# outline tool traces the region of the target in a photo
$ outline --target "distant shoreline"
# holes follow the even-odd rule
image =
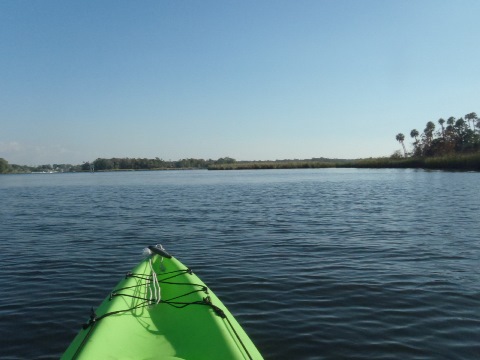
[[[273,161],[269,162],[239,162],[232,164],[213,165],[208,167],[208,170],[245,170],[268,169],[277,169],[328,168],[405,168],[420,169],[443,170],[472,171],[480,171],[480,152],[469,154],[455,155],[436,157],[428,157],[416,158],[416,157],[396,159],[388,158],[373,158],[334,162],[305,161],[277,162]]]
[[[8,165],[7,171],[3,171],[3,174],[39,174],[105,172],[156,171],[187,170],[250,170],[273,169],[311,169],[334,168],[402,168],[461,171],[480,171],[480,152],[431,157],[410,157],[402,158],[386,157],[350,160],[321,158],[317,159],[299,160],[253,161],[237,161],[230,158],[226,161],[219,161],[196,159],[185,159],[175,162],[165,162],[159,166],[144,167],[140,165],[149,164],[142,159],[143,163],[133,163],[134,168],[104,168],[95,165],[105,163],[105,159],[98,159],[94,162],[81,165],[44,165],[37,167],[31,167],[15,165]]]

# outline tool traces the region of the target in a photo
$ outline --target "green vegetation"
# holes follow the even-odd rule
[[[398,152],[390,157],[374,158],[351,160],[342,160],[334,159],[326,161],[304,160],[263,161],[245,162],[240,161],[233,164],[212,165],[207,168],[210,170],[232,170],[267,169],[318,168],[415,168],[449,170],[457,170],[480,171],[480,152],[432,157],[406,157]]]
[[[296,160],[238,162],[231,164],[211,165],[207,168],[214,170],[270,169],[309,168],[413,168],[480,171],[480,120],[474,111],[459,119],[450,116],[447,121],[439,118],[440,129],[435,133],[435,123],[428,121],[422,134],[416,129],[411,130],[410,135],[414,140],[412,153],[407,152],[405,144],[405,135],[401,133],[396,134],[396,139],[402,146],[404,152],[397,151],[390,157],[375,158],[352,160],[324,159]]]
[[[458,119],[452,116],[445,120],[441,118],[437,121],[440,127],[435,133],[436,124],[431,121],[427,122],[426,126],[422,133],[415,129],[411,130],[410,135],[414,140],[413,145],[413,150],[410,154],[406,150],[404,143],[405,136],[401,133],[396,135],[396,140],[401,143],[404,151],[403,160],[400,152],[394,153],[389,160],[383,159],[367,160],[362,162],[366,165],[368,164],[372,167],[406,167],[436,169],[480,170],[480,120],[474,111]]]
[[[405,136],[401,133],[397,134],[396,138],[402,145],[404,149],[404,156],[421,157],[451,157],[455,155],[463,155],[480,151],[480,120],[475,112],[467,114],[462,118],[449,117],[446,121],[442,118],[437,121],[440,126],[439,130],[435,132],[436,124],[431,121],[427,122],[426,127],[421,135],[416,129],[411,130],[410,135],[414,140],[413,144],[414,148],[412,153],[408,154],[403,143]]]
[[[265,161],[239,161],[227,164],[213,164],[208,167],[209,170],[236,170],[259,169],[282,169],[305,168],[326,168],[339,167],[343,164],[346,164],[351,160],[319,158],[311,158],[313,159],[299,160],[287,160]]]
[[[99,158],[92,163],[85,163],[81,166],[83,171],[88,171],[91,169],[97,171],[133,170],[157,170],[180,169],[206,169],[208,166],[218,164],[231,164],[236,162],[237,160],[227,157],[216,160],[209,159],[209,160],[189,158],[176,161],[167,161],[157,158],[153,159],[141,158],[134,159],[126,158],[113,158],[109,159]]]
[[[92,162],[86,162],[80,165],[60,164],[33,166],[35,167],[30,166],[10,164],[4,159],[0,157],[0,173],[8,173],[12,174],[19,173],[45,173],[68,172],[110,171],[147,170],[193,169],[206,169],[211,165],[233,164],[237,161],[229,157],[220,158],[216,160],[192,159],[183,159],[176,161],[165,161],[157,157],[156,159],[138,158],[113,158],[109,159],[103,158],[99,158]]]
[[[9,162],[2,158],[0,158],[0,173],[5,173],[7,172],[9,167],[8,163]]]
[[[455,170],[480,171],[480,152],[473,152],[475,153],[458,154],[430,157],[403,157],[400,153],[400,158],[397,152],[391,157],[378,158],[362,159],[338,165],[336,167],[355,168],[415,168],[445,170]]]
[[[33,167],[17,165],[11,165],[4,159],[0,157],[0,173],[64,172],[147,170],[189,169],[230,170],[257,169],[327,168],[414,168],[480,171],[480,120],[474,111],[458,119],[450,116],[446,121],[442,118],[437,121],[440,127],[435,133],[436,124],[431,121],[427,122],[425,129],[421,134],[417,129],[410,130],[410,136],[414,139],[412,152],[408,152],[405,145],[405,135],[401,133],[396,134],[396,139],[402,146],[404,152],[397,151],[389,157],[352,160],[317,158],[302,160],[248,161],[238,161],[229,157],[220,158],[216,160],[208,160],[191,158],[174,161],[166,161],[159,158],[152,159],[142,158],[99,158],[92,162],[87,162],[80,165],[58,164],[37,166]]]
[[[22,165],[10,164],[4,159],[0,157],[0,174],[12,174],[35,173],[41,173],[64,172],[72,172],[81,171],[81,165],[60,164],[32,166]]]

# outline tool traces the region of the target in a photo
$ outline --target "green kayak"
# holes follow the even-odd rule
[[[93,309],[90,319],[63,354],[62,359],[246,359],[262,359],[261,355],[246,333],[228,310],[209,288],[189,269],[165,251],[161,245],[147,247],[146,252],[147,257],[125,277],[102,303],[94,313]]]

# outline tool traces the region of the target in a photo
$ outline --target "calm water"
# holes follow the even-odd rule
[[[0,176],[0,334],[2,359],[58,358],[88,317],[90,306],[97,306],[123,275],[139,261],[144,245],[160,243],[196,272],[217,294],[236,316],[267,359],[479,359],[480,353],[480,174],[392,170],[325,169],[317,170],[208,172],[201,171],[29,175]]]

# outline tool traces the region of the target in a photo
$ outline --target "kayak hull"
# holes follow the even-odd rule
[[[79,333],[63,355],[61,359],[263,359],[251,340],[232,315],[211,290],[192,272],[174,257],[169,259],[153,254],[143,261],[124,279],[115,288],[92,315],[90,321]]]

